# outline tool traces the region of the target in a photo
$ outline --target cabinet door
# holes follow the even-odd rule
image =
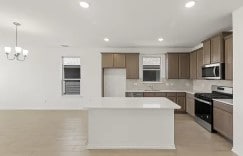
[[[181,106],[181,109],[178,110],[178,112],[183,113],[187,112],[186,111],[186,97],[184,96],[181,96],[177,97],[177,104]]]
[[[233,37],[232,35],[226,38],[225,39],[225,79],[228,80],[233,80]]]
[[[197,79],[202,79],[202,73],[203,59],[203,48],[202,48],[198,50],[197,53]]]
[[[223,39],[222,35],[218,35],[214,37],[211,40],[211,63],[223,63],[224,61],[224,54]]]
[[[129,79],[139,79],[139,54],[126,54],[126,78]]]
[[[126,67],[125,62],[125,54],[114,54],[114,67],[117,68],[125,68]]]
[[[190,54],[186,53],[188,54],[179,54],[179,79],[190,79]]]
[[[210,57],[211,53],[211,40],[207,40],[203,42],[203,63],[204,65],[212,63],[211,62],[211,55]]]
[[[176,96],[167,96],[167,98],[175,103],[177,103],[177,100]]]
[[[186,99],[186,112],[192,116],[195,117],[195,107],[194,96],[191,94],[187,94]]]
[[[179,58],[178,54],[167,54],[167,75],[168,79],[178,79],[179,77]]]
[[[102,54],[102,67],[105,68],[112,68],[113,66],[114,61],[113,54]]]
[[[197,77],[197,53],[196,52],[192,52],[191,54],[190,52],[190,79],[196,79]]]
[[[214,107],[213,109],[214,117],[214,129],[229,139],[233,140],[233,115],[230,113],[218,108]]]

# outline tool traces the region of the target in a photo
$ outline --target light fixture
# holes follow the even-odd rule
[[[70,46],[66,44],[62,44],[64,45],[62,45],[60,46],[66,48]]]
[[[158,38],[158,41],[161,42],[165,39],[162,38]]]
[[[196,2],[194,1],[190,1],[186,3],[185,6],[187,8],[193,8],[191,7],[195,6]]]
[[[4,48],[5,52],[6,55],[8,60],[15,60],[15,59],[19,61],[24,61],[27,56],[29,52],[29,51],[18,46],[18,26],[19,26],[22,24],[15,22],[12,23],[16,26],[16,43],[14,48],[8,47],[6,47]],[[15,51],[15,52],[11,58],[10,55],[10,54],[12,50],[13,48]],[[21,53],[22,51],[22,55],[23,55],[21,59]]]
[[[87,7],[88,9],[90,5],[89,4],[89,3],[82,1],[81,3],[80,1],[80,6],[87,9]]]
[[[109,42],[111,40],[108,38],[104,38],[105,43],[106,42]]]

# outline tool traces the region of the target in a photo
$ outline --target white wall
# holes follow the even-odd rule
[[[187,49],[164,49],[158,48],[152,49],[148,48],[136,49],[137,48],[116,49],[108,48],[110,49],[88,48],[84,49],[80,48],[54,48],[50,47],[42,48],[39,47],[29,48],[30,54],[26,61],[22,62],[12,61],[8,61],[1,47],[0,49],[0,109],[76,109],[81,108],[83,99],[87,97],[101,97],[101,57],[100,52],[136,52],[156,54],[174,51],[191,51]],[[82,69],[81,91],[82,97],[78,96],[62,96],[61,92],[62,64],[61,56],[80,56]]]
[[[243,64],[243,60],[242,62],[243,56],[243,7],[233,13],[233,23],[234,39],[233,37],[234,43],[234,57],[233,55],[234,63],[234,79],[233,83],[234,91],[234,119],[234,140],[233,151],[235,151],[239,156],[243,155],[243,104],[243,68],[242,70]]]
[[[79,96],[62,96],[61,91],[62,67],[62,63],[61,56],[80,56],[81,60],[82,76],[81,84],[82,82],[81,94],[86,97],[89,96],[101,96],[101,70],[100,66],[101,62],[101,58],[100,54],[93,49],[82,49],[58,48],[31,48],[29,56],[26,61],[22,62],[12,61],[8,61],[3,54],[1,54],[0,69],[1,72],[0,77],[0,109],[62,109],[69,108],[73,109],[80,108],[82,98]]]

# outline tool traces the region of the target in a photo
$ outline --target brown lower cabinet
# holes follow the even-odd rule
[[[175,110],[175,113],[186,113],[186,93],[182,92],[145,92],[141,93],[143,92],[138,93],[134,92],[127,92],[126,95],[126,97],[139,97],[137,96],[142,97],[165,97],[172,101],[181,106],[181,109],[177,110]]]
[[[182,92],[174,93],[176,92],[168,92],[167,94],[167,98],[176,103],[180,106],[181,106],[181,109],[178,109],[174,111],[177,113],[185,113],[186,111],[186,94]]]
[[[143,96],[146,97],[166,97],[166,93],[162,92],[144,92]]]
[[[225,137],[231,140],[233,140],[233,107],[234,106],[230,105],[216,101],[214,101],[213,113],[214,115],[213,119],[214,121],[214,128],[217,132],[221,134]]]
[[[194,94],[187,93],[186,96],[186,112],[190,115],[194,117],[195,117],[195,107]]]
[[[177,93],[177,104],[182,107],[180,108],[182,109],[176,110],[176,112],[181,113],[186,113],[186,94],[184,93]]]
[[[166,97],[172,101],[176,103],[177,103],[177,94],[174,92],[168,92]]]

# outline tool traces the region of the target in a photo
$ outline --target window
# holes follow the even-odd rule
[[[62,82],[63,86],[63,95],[80,95],[80,87],[81,73],[80,62],[80,58],[78,57],[64,57],[62,58],[63,66],[63,78]]]
[[[143,74],[143,81],[149,81],[156,82],[160,81],[161,69],[161,57],[157,56],[158,57],[152,57],[144,56],[142,60],[143,72],[142,70]]]

